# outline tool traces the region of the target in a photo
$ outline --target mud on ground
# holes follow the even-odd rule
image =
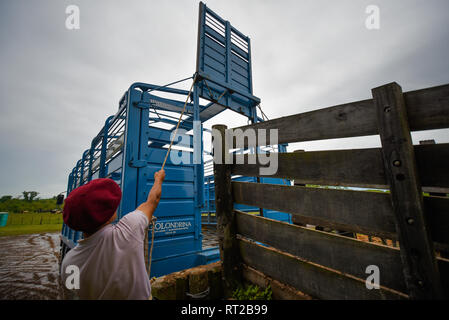
[[[0,237],[0,300],[44,299],[45,300],[62,299],[67,298],[63,291],[59,275],[59,265],[60,233],[45,233],[41,234],[33,234],[14,236],[8,236]],[[218,238],[215,227],[203,227],[203,248],[206,249],[218,246]]]
[[[45,233],[41,234],[34,234],[15,236],[10,236],[0,237],[0,300],[37,299],[62,299],[63,295],[60,282],[59,273],[59,254],[60,242],[59,233]]]

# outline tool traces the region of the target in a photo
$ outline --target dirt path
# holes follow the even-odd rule
[[[9,299],[62,299],[62,293],[59,278],[58,262],[59,254],[59,233],[44,233],[42,234],[36,234],[0,237],[0,300]]]

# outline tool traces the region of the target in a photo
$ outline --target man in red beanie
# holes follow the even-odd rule
[[[79,270],[79,288],[76,289],[76,293],[80,299],[149,299],[151,295],[151,288],[144,261],[144,242],[146,229],[160,200],[162,183],[165,177],[165,171],[162,169],[154,174],[154,184],[148,195],[147,201],[138,206],[136,210],[123,216],[116,224],[110,224],[117,219],[117,209],[121,199],[121,189],[112,179],[96,179],[72,191],[65,201],[63,213],[64,222],[72,229],[83,232],[84,239],[79,240],[77,246],[67,253],[61,265],[61,276],[64,285],[69,275],[66,271],[69,266],[76,266]]]

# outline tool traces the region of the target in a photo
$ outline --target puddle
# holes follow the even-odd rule
[[[43,234],[36,234],[0,237],[0,300],[33,299],[62,299],[63,295],[59,281],[58,258],[59,260],[59,233],[45,233]]]

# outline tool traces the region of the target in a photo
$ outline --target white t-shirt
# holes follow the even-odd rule
[[[78,245],[67,253],[62,263],[61,274],[64,286],[68,277],[73,275],[73,271],[66,274],[67,266],[74,265],[79,268],[79,288],[76,292],[80,299],[150,299],[151,288],[144,261],[144,246],[145,231],[148,224],[148,219],[143,212],[136,210],[122,217],[116,225],[109,224],[89,237],[78,241]]]

